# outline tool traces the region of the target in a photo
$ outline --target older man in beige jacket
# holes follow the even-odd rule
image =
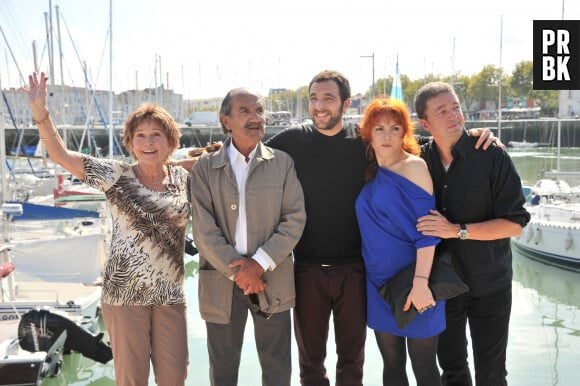
[[[199,305],[202,318],[206,321],[211,384],[215,386],[237,385],[244,330],[249,310],[253,318],[255,339],[262,370],[262,385],[290,385],[291,369],[291,338],[290,309],[295,305],[295,297],[292,250],[301,236],[306,219],[303,192],[295,171],[293,160],[286,153],[266,147],[262,142],[265,130],[265,114],[264,101],[260,96],[245,89],[235,89],[226,94],[220,110],[220,122],[225,133],[230,136],[220,150],[199,160],[192,171],[191,189],[194,239],[200,254],[199,275]]]

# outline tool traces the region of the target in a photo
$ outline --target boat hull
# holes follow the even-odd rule
[[[580,215],[580,208],[579,204],[541,205],[527,207],[531,214],[531,221],[522,231],[520,236],[512,238],[512,245],[529,257],[545,263],[563,268],[580,272]]]
[[[516,248],[522,253],[526,256],[540,262],[561,268],[577,272],[580,272],[580,258],[571,258],[564,256],[556,254],[548,253],[544,250],[540,250],[528,247],[519,243],[512,241],[512,245]]]

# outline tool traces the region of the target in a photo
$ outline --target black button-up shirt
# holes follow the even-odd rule
[[[476,223],[498,218],[502,218],[524,226],[528,223],[530,216],[523,206],[525,202],[521,187],[521,180],[509,155],[502,149],[492,146],[487,151],[474,149],[477,138],[470,137],[465,131],[452,150],[453,160],[446,173],[434,142],[430,142],[422,146],[422,155],[428,166],[433,181],[437,210],[452,223]],[[442,240],[442,247],[447,246],[452,253],[454,266],[459,275],[470,287],[469,295],[477,297],[488,295],[511,286],[512,274],[512,259],[510,238],[488,241],[452,239]]]

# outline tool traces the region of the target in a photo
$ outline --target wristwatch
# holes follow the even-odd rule
[[[460,240],[464,240],[468,239],[469,235],[468,230],[467,232],[466,225],[462,223],[460,225],[460,229],[458,233],[458,237]]]

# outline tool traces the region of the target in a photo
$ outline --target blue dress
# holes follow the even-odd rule
[[[438,244],[440,239],[436,237],[424,236],[416,230],[417,219],[429,213],[429,209],[435,208],[435,198],[417,185],[405,178],[389,170],[379,167],[376,176],[364,186],[356,200],[356,211],[362,237],[362,252],[366,268],[367,294],[367,324],[372,329],[390,334],[412,338],[425,338],[437,335],[445,329],[445,301],[437,301],[436,306],[416,316],[414,320],[402,330],[398,328],[392,312],[387,302],[378,295],[377,289],[402,269],[411,264],[416,264],[416,249]]]

